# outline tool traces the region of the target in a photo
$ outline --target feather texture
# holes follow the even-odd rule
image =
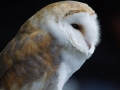
[[[17,88],[21,88],[25,85],[32,85],[34,81],[39,80],[43,83],[47,83],[48,85],[46,87],[50,85],[52,85],[51,80],[48,84],[47,82],[51,79],[52,76],[56,74],[57,69],[61,62],[59,50],[60,48],[58,44],[57,44],[55,40],[51,35],[46,32],[35,27],[28,21],[21,27],[21,28],[19,32],[18,32],[16,36],[7,46],[3,51],[1,56],[0,57],[0,76],[2,84],[4,84],[0,86],[6,88],[6,90],[17,90]],[[17,85],[15,89],[10,89],[14,87],[13,85]],[[45,78],[42,78],[43,77]]]
[[[87,59],[93,54],[96,46],[99,42],[99,36],[100,38],[99,29],[99,25],[97,21],[97,16],[95,13],[95,11],[86,4],[80,2],[74,1],[62,1],[60,2],[54,3],[47,6],[40,10],[23,24],[15,37],[10,41],[6,47],[0,54],[0,90],[62,90],[63,86],[72,75],[75,72],[81,67],[86,60]],[[80,28],[75,28],[71,25],[76,24]]]

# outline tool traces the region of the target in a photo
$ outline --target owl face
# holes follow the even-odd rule
[[[94,51],[96,45],[98,44],[99,40],[99,30],[98,23],[96,17],[97,17],[96,14],[90,15],[88,14],[90,13],[84,12],[86,13],[82,12],[78,12],[80,13],[76,13],[69,16],[65,18],[62,22],[62,26],[64,31],[66,35],[66,37],[68,41],[68,43],[71,43],[68,45],[71,45],[82,52],[88,54],[92,54]]]
[[[59,44],[60,45],[65,47],[69,47],[77,50],[87,55],[93,53],[95,49],[95,46],[98,44],[100,35],[99,34],[99,29],[98,25],[97,16],[93,10],[86,4],[74,1],[62,1],[57,3],[51,4],[41,10],[34,16],[30,19],[33,19],[35,25],[44,30],[48,33],[50,33],[56,40]]]

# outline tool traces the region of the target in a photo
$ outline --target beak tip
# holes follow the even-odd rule
[[[91,48],[92,44],[86,40],[85,40],[87,45],[89,49]]]

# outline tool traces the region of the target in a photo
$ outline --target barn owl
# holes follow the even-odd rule
[[[64,85],[74,72],[76,72],[83,64],[93,53],[95,49],[99,42],[99,27],[97,17],[97,15],[94,10],[87,5],[87,4],[75,1],[60,1],[62,2],[57,2],[46,6],[39,11],[25,22],[20,28],[16,36],[12,39],[1,53],[0,56],[0,90],[62,90],[62,89]]]

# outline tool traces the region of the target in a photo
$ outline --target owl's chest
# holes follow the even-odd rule
[[[64,64],[67,68],[65,69],[68,69],[69,73],[70,74],[74,73],[76,71],[82,66],[85,61],[86,61],[87,57],[86,55],[79,51],[74,49],[71,49],[65,50],[64,49],[60,52],[62,53],[62,57],[63,61],[61,65]]]
[[[82,53],[79,51],[77,51],[73,49],[66,49],[68,50],[63,49],[62,51],[61,49],[62,58],[62,62],[58,70],[59,77],[58,80],[59,81],[57,86],[58,88],[63,87],[66,82],[74,72],[76,72],[83,64],[86,60],[87,56]]]

